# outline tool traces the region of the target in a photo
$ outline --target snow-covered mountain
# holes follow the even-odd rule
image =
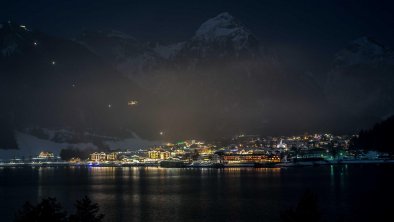
[[[360,64],[373,63],[385,60],[384,62],[392,62],[392,53],[386,48],[382,45],[371,38],[364,36],[353,41],[344,49],[340,51],[336,54],[335,63],[338,66],[348,66]]]
[[[155,111],[151,105],[156,103],[149,93],[114,69],[109,63],[90,51],[85,47],[73,41],[48,35],[11,22],[0,24],[0,52],[0,97],[2,104],[0,111],[0,147],[11,148],[17,146],[12,135],[13,130],[22,130],[29,127],[58,128],[71,129],[82,131],[98,131],[105,135],[119,135],[125,129],[133,130],[137,133],[145,134],[149,132],[148,123],[154,119],[150,113]],[[128,105],[129,100],[139,100],[142,105],[134,107]],[[143,117],[149,115],[149,120]]]
[[[83,32],[77,39],[77,41],[88,47],[92,51],[112,62],[120,71],[130,78],[135,79],[139,74],[165,67],[193,66],[201,62],[206,62],[212,59],[224,59],[253,58],[259,54],[259,43],[254,34],[239,21],[228,13],[224,12],[212,18],[201,24],[191,39],[181,42],[174,43],[166,45],[155,44],[139,41],[128,35],[114,31],[95,31]]]
[[[363,37],[353,41],[345,48],[337,53],[334,62],[333,68],[329,71],[326,86],[326,93],[330,106],[335,107],[337,112],[348,121],[353,121],[353,125],[361,128],[379,121],[390,114],[394,113],[394,55],[391,50],[372,39],[367,37]]]
[[[220,14],[215,17],[208,20],[201,25],[196,32],[193,38],[194,40],[210,42],[221,42],[223,43],[229,40],[234,44],[238,50],[248,49],[250,46],[248,45],[250,40],[255,41],[256,40],[252,33],[244,27],[244,25],[227,12],[225,12]]]
[[[262,119],[271,119],[275,121],[291,123],[285,116],[293,116],[292,111],[287,110],[286,106],[297,107],[294,112],[299,112],[311,117],[308,122],[320,121],[324,119],[331,119],[349,121],[345,130],[356,127],[363,127],[377,120],[394,112],[393,101],[394,92],[393,87],[394,55],[393,51],[369,37],[363,37],[356,39],[335,55],[332,67],[328,73],[325,82],[320,82],[320,77],[303,72],[294,72],[269,53],[260,51],[262,44],[254,34],[239,21],[228,13],[222,13],[202,23],[195,33],[190,39],[177,43],[166,45],[153,45],[139,42],[138,45],[146,47],[141,52],[127,57],[116,65],[120,72],[139,83],[141,87],[146,88],[159,95],[173,107],[180,104],[197,109],[196,104],[208,106],[210,115],[229,120],[234,120],[237,113],[247,113],[251,120],[258,122]],[[174,112],[171,108],[168,112]],[[337,127],[331,126],[332,130]]]
[[[262,51],[264,44],[244,25],[228,13],[222,13],[200,24],[192,38],[166,45],[152,44],[116,31],[86,31],[73,41],[30,30],[22,25],[2,24],[0,30],[0,68],[0,97],[4,103],[0,113],[0,135],[9,142],[2,143],[10,147],[17,145],[11,141],[13,129],[25,133],[24,128],[66,129],[74,133],[62,135],[65,140],[49,142],[64,143],[86,143],[91,140],[100,146],[106,140],[103,136],[91,138],[91,134],[107,136],[125,140],[130,137],[130,131],[153,138],[159,136],[158,132],[163,131],[167,140],[195,137],[214,138],[239,132],[264,133],[277,133],[313,131],[330,126],[335,130],[337,126],[331,124],[340,121],[347,130],[358,126],[363,127],[381,117],[393,113],[394,57],[391,50],[366,37],[355,40],[336,54],[333,64],[325,80],[299,67],[292,68],[268,51]],[[138,106],[127,106],[130,100],[138,100]]]
[[[150,147],[156,145],[160,145],[163,143],[156,141],[152,141],[141,139],[136,136],[128,138],[122,138],[122,139],[97,135],[86,135],[85,140],[75,140],[78,134],[74,132],[62,129],[60,130],[55,130],[41,129],[35,128],[37,129],[27,129],[23,132],[19,131],[15,132],[15,138],[19,149],[0,149],[0,160],[6,160],[14,158],[28,158],[37,156],[42,151],[47,151],[52,152],[56,155],[59,155],[62,149],[75,149],[91,151],[97,150],[98,151],[108,149],[116,150],[119,149],[125,149],[136,150]],[[98,145],[97,142],[103,143]],[[39,134],[36,132],[42,132]]]
[[[192,38],[184,44],[181,50],[179,50],[178,56],[191,56],[202,59],[234,57],[241,57],[243,56],[252,57],[259,53],[259,43],[254,34],[239,21],[227,12],[224,12],[213,18],[209,19],[199,27]]]
[[[113,30],[111,31],[85,31],[75,40],[85,46],[90,50],[100,56],[106,61],[113,65],[116,69],[134,81],[139,81],[139,79],[135,77],[155,68],[164,61],[164,57],[159,53],[155,49],[149,42],[142,42],[126,34]]]
[[[115,65],[117,65],[130,62],[132,59],[139,60],[139,63],[142,63],[142,60],[146,59],[148,64],[154,62],[149,58],[159,57],[154,51],[151,45],[148,43],[141,42],[133,37],[118,31],[110,30],[112,31],[84,31],[76,40],[88,48],[95,53],[105,58],[105,60],[110,62]]]
[[[138,55],[144,52],[148,47],[145,47],[139,42],[134,38],[123,33],[115,31],[84,31],[79,38],[78,41],[82,42],[89,42],[88,48],[100,55],[105,56],[105,60],[115,63],[121,62],[128,57]]]
[[[104,32],[97,32],[101,35],[96,39],[86,38],[85,33],[76,39],[103,57],[123,58],[114,62],[118,71],[139,84],[142,88],[147,89],[159,98],[163,99],[163,103],[160,107],[160,125],[171,126],[174,132],[184,132],[191,135],[200,132],[213,135],[218,131],[234,132],[239,129],[268,127],[281,122],[299,122],[293,125],[301,126],[306,123],[290,117],[293,113],[305,109],[311,112],[316,109],[309,104],[320,104],[321,98],[315,88],[304,74],[287,73],[285,68],[270,54],[263,53],[260,49],[261,44],[256,36],[243,24],[231,15],[225,12],[207,20],[200,25],[192,37],[183,41],[165,45],[144,43],[133,38],[111,38]],[[112,54],[119,48],[126,49],[125,45],[133,45],[130,52],[121,52],[121,56]],[[190,133],[185,132],[185,126],[194,126]],[[310,115],[314,119],[317,112]],[[268,118],[272,121],[266,125]]]

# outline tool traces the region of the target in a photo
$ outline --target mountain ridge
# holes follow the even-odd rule
[[[16,29],[28,37],[20,39],[16,34],[17,53],[6,53],[0,59],[2,97],[5,109],[0,112],[0,124],[15,131],[31,127],[52,128],[77,128],[81,132],[98,131],[100,135],[123,135],[123,131],[134,130],[144,137],[155,139],[159,137],[158,132],[166,132],[164,139],[171,140],[192,137],[207,138],[232,135],[238,132],[246,132],[268,134],[295,132],[301,133],[312,130],[336,130],[338,121],[343,122],[346,131],[371,124],[378,118],[392,113],[393,78],[391,74],[394,69],[391,50],[365,37],[355,40],[334,56],[334,64],[327,73],[327,80],[319,81],[319,74],[288,66],[275,56],[261,49],[264,44],[248,28],[228,13],[222,13],[200,24],[194,36],[183,41],[165,45],[145,42],[117,31],[86,31],[73,41],[47,35],[15,24]],[[4,50],[5,31],[4,24],[0,30],[0,50]],[[138,100],[138,105],[132,108],[126,104],[131,100]]]

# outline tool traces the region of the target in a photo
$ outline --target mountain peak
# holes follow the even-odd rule
[[[246,35],[247,36],[251,34],[250,31],[245,28],[240,22],[227,12],[223,12],[215,17],[211,18],[206,21],[200,26],[196,32],[195,37],[196,38],[208,40],[225,37],[232,36]]]
[[[258,49],[258,41],[256,37],[238,20],[227,12],[223,12],[214,17],[209,19],[203,23],[201,25],[197,30],[194,36],[189,43],[189,47],[198,54],[204,57],[210,54],[222,57],[226,54],[231,54],[238,55],[246,53],[247,54],[254,54]]]
[[[364,63],[368,63],[375,60],[383,57],[387,51],[385,47],[371,38],[366,36],[363,36],[353,41],[344,49],[338,52],[336,56],[335,63],[338,65],[343,66],[359,64]]]
[[[348,49],[353,51],[356,52],[366,52],[376,54],[380,54],[384,53],[385,49],[385,47],[384,46],[373,39],[371,37],[363,36],[351,42],[351,43],[348,48]]]

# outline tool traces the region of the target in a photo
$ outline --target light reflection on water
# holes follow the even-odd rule
[[[27,200],[36,202],[45,197],[56,197],[63,203],[66,208],[71,209],[73,202],[86,195],[99,204],[108,221],[172,221],[262,221],[278,221],[280,211],[294,205],[300,195],[306,188],[310,188],[317,193],[326,214],[331,215],[331,219],[335,220],[337,215],[358,210],[360,199],[360,193],[367,194],[371,192],[378,196],[379,192],[385,192],[394,197],[390,187],[394,186],[394,182],[387,182],[383,188],[379,182],[387,174],[392,176],[392,169],[381,168],[344,166],[338,166],[299,168],[236,168],[214,169],[170,169],[154,167],[141,168],[123,167],[79,167],[59,168],[53,167],[19,168],[0,168],[0,191],[2,200],[10,200],[10,203],[0,203],[0,211],[3,218],[10,220],[13,212]]]
[[[242,195],[242,174],[248,175],[252,173],[254,177],[265,177],[278,176],[280,173],[280,168],[236,168],[214,169],[205,168],[201,169],[159,168],[158,167],[136,168],[100,167],[93,167],[88,170],[90,187],[89,190],[95,194],[91,197],[94,202],[103,203],[101,208],[106,209],[113,207],[130,210],[133,216],[137,220],[155,220],[160,219],[161,210],[160,209],[162,205],[166,205],[167,212],[171,212],[172,218],[182,213],[178,212],[189,204],[189,206],[193,206],[193,201],[205,202],[209,203],[212,198],[212,189],[219,191],[215,195],[215,199],[225,199],[226,195],[238,197]],[[227,208],[239,208],[242,202],[236,201],[226,201]],[[210,204],[202,204],[198,206],[199,211],[206,212],[212,210]],[[142,213],[142,207],[148,207],[153,209],[153,212],[147,215]],[[184,184],[185,179],[190,179],[195,181],[186,188]],[[123,214],[111,215],[118,220],[124,220],[125,218]],[[215,187],[212,187],[212,180],[208,178],[216,178]]]

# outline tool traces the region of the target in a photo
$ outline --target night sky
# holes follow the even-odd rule
[[[353,0],[349,1],[308,1],[304,0],[290,1],[271,1],[253,0],[239,1],[217,0],[183,1],[154,1],[146,0],[142,1],[128,0],[56,0],[39,0],[35,1],[25,0],[7,0],[2,2],[0,10],[0,20],[5,21],[10,19],[49,33],[73,38],[85,29],[113,29],[125,32],[139,39],[147,39],[152,41],[165,42],[179,41],[191,37],[198,26],[204,21],[225,10],[242,21],[267,45],[280,45],[313,52],[319,51],[319,54],[332,53],[344,46],[349,41],[365,35],[374,37],[386,45],[393,45],[394,33],[393,25],[394,19],[394,3],[388,0],[376,1],[372,0],[366,1]]]

